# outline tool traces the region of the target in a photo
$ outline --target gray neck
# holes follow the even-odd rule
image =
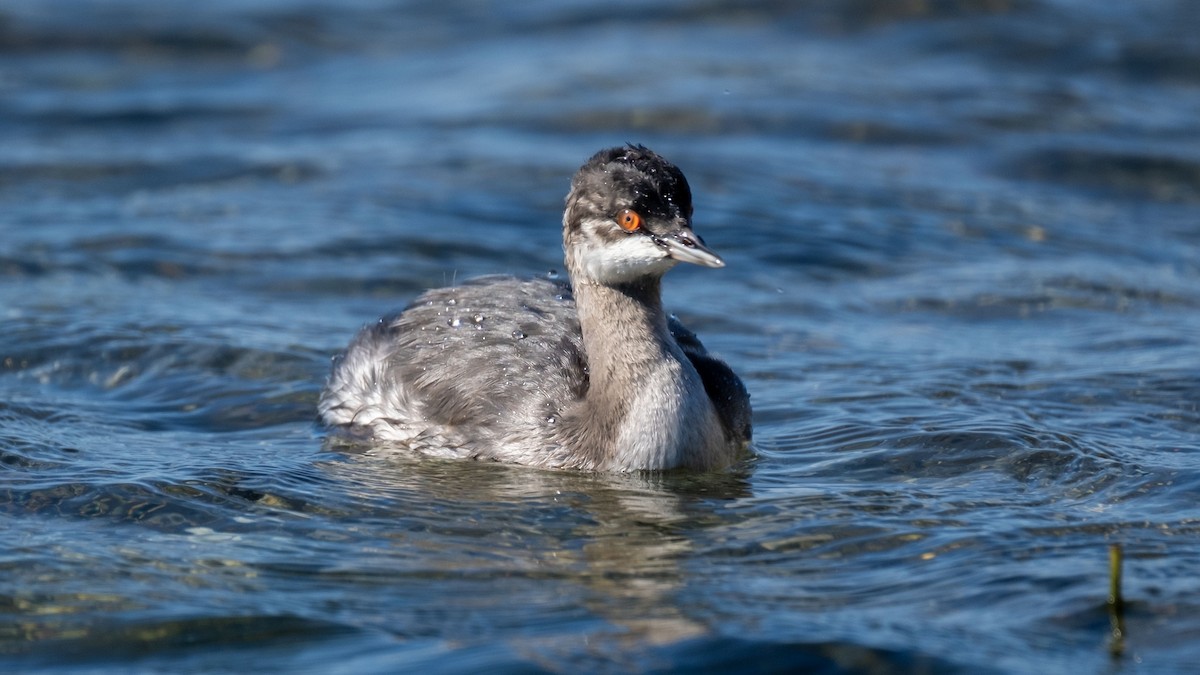
[[[671,336],[661,302],[660,278],[652,278],[621,285],[576,284],[574,292],[589,369],[589,391],[581,407],[573,417],[567,430],[598,469],[667,468],[692,463],[684,455],[693,449],[704,434],[711,434],[715,415],[696,372]]]
[[[578,284],[574,290],[585,350],[588,356],[592,392],[623,391],[637,384],[638,374],[644,374],[647,365],[661,361],[674,347],[661,301],[661,278],[652,278],[615,286],[586,283]]]

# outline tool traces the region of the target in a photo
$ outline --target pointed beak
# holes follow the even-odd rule
[[[703,241],[689,229],[685,228],[664,236],[656,238],[656,242],[666,250],[668,256],[675,260],[713,268],[725,267],[724,261],[712,251],[704,245]]]

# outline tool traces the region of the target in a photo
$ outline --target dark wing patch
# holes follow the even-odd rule
[[[752,436],[751,411],[748,392],[740,379],[728,365],[714,357],[685,352],[700,376],[707,394],[713,403],[730,440],[750,440]]]
[[[667,322],[669,330],[700,376],[706,392],[714,406],[730,440],[750,440],[752,435],[751,412],[749,394],[741,380],[727,364],[709,354],[697,336],[672,315]]]

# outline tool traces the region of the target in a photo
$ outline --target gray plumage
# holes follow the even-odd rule
[[[401,312],[362,329],[335,364],[318,406],[322,421],[344,434],[431,455],[505,461],[544,467],[613,470],[723,467],[735,460],[751,439],[749,395],[730,367],[708,354],[696,336],[662,310],[660,284],[663,274],[680,260],[717,268],[724,265],[691,230],[691,192],[681,171],[663,158],[640,145],[597,152],[574,176],[564,215],[564,245],[571,284],[544,278],[483,277],[458,286],[428,291]]]

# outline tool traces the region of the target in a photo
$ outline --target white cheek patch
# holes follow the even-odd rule
[[[630,235],[602,246],[588,246],[576,253],[580,268],[594,281],[607,284],[629,282],[653,274],[663,274],[678,262],[667,256],[666,252],[654,244],[649,237]]]

